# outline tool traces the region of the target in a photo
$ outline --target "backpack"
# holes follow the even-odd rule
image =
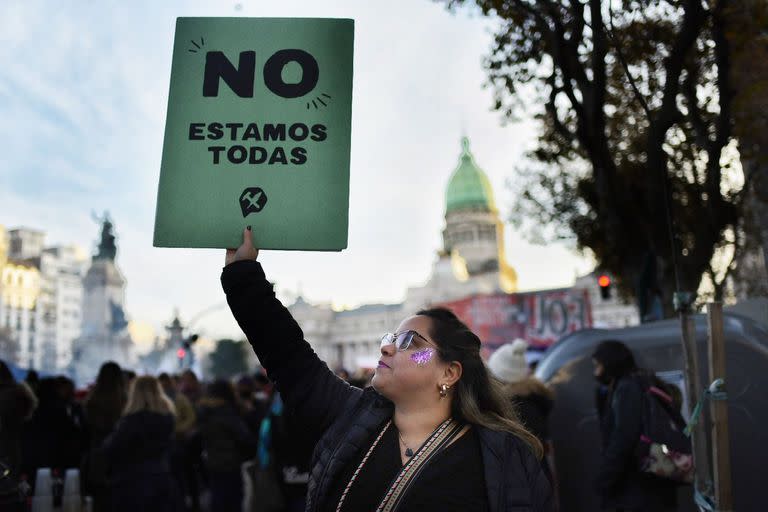
[[[693,483],[694,469],[692,451],[690,439],[684,433],[685,421],[675,406],[674,401],[661,382],[647,378],[641,378],[642,394],[642,429],[636,452],[640,472],[652,474],[658,477],[686,484]]]

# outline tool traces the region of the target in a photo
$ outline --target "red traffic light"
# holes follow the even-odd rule
[[[604,274],[599,276],[598,281],[599,286],[603,288],[607,287],[611,285],[611,280],[609,276]]]
[[[186,355],[186,351],[182,348],[179,348],[177,351],[177,357],[180,359],[184,359]]]

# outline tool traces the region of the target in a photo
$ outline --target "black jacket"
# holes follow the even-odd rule
[[[549,439],[548,417],[554,405],[554,394],[549,388],[536,378],[530,377],[520,381],[506,384],[504,390],[513,403],[519,418],[526,428],[539,439],[542,443],[546,443]]]
[[[0,462],[10,470],[9,476],[15,480],[19,478],[22,461],[22,433],[24,429],[24,423],[29,420],[37,405],[37,400],[31,389],[25,383],[9,383],[0,386]]]
[[[198,412],[198,425],[205,454],[205,462],[207,470],[218,472],[239,472],[242,463],[254,456],[256,451],[256,439],[238,412],[233,406],[221,400],[210,398],[202,398]]]
[[[140,510],[160,510],[172,512],[179,509],[180,502],[169,467],[169,454],[174,432],[174,419],[172,415],[145,411],[141,411],[124,416],[117,424],[113,433],[104,440],[103,449],[110,468],[110,480],[111,502],[109,510],[113,512],[124,512]]]
[[[676,505],[676,485],[671,481],[662,479],[638,470],[636,449],[642,430],[643,387],[639,379],[631,375],[618,380],[603,401],[598,400],[598,405],[603,443],[603,453],[596,483],[597,488],[602,497],[604,508],[621,508],[652,511],[661,510]]]
[[[285,402],[286,412],[304,425],[304,434],[315,447],[312,459],[306,511],[318,511],[327,497],[331,483],[369,440],[393,414],[393,404],[371,388],[363,390],[351,386],[335,376],[317,356],[305,340],[299,326],[275,296],[272,286],[266,279],[260,264],[254,261],[239,261],[225,267],[221,278],[230,308]],[[539,462],[526,444],[514,435],[478,427],[489,502],[491,512],[549,511],[555,509],[550,483]]]
[[[103,444],[103,449],[109,464],[112,479],[120,479],[126,477],[133,477],[138,474],[161,473],[169,473],[168,458],[174,431],[174,417],[169,414],[163,414],[146,411],[140,411],[125,416],[117,424],[113,433],[106,438]]]

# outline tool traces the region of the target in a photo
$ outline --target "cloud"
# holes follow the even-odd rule
[[[51,243],[75,243],[91,249],[99,228],[90,218],[91,210],[112,212],[119,244],[118,262],[128,280],[127,311],[131,319],[153,325],[160,333],[177,306],[186,320],[224,300],[218,283],[223,251],[156,249],[151,246],[157,180],[159,173],[175,17],[208,15],[353,17],[356,22],[349,249],[341,253],[263,253],[264,264],[278,288],[296,290],[298,284],[310,300],[351,304],[400,301],[407,286],[425,281],[441,238],[445,186],[460,154],[459,137],[468,134],[478,163],[489,175],[502,208],[503,184],[531,142],[534,130],[530,122],[502,128],[499,115],[490,111],[491,92],[482,88],[485,78],[479,62],[490,44],[487,19],[448,14],[441,5],[427,1],[393,1],[386,4],[354,1],[316,2],[306,1],[248,4],[235,13],[233,2],[106,2],[75,4],[63,9],[58,2],[6,1],[0,27],[0,120],[0,135],[7,149],[0,155],[0,222],[9,226],[24,225],[46,230]],[[572,278],[574,265],[585,264],[563,247],[534,248],[515,238],[507,251],[526,287],[567,285]],[[237,336],[239,330],[225,309],[208,313],[198,324],[211,336]]]

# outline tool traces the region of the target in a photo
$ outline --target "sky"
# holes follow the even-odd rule
[[[0,223],[9,229],[22,226],[45,231],[47,245],[77,244],[92,252],[100,231],[91,213],[108,211],[115,225],[118,247],[117,263],[127,280],[126,312],[145,337],[154,330],[160,335],[176,310],[191,329],[209,337],[241,337],[240,331],[225,306],[219,280],[224,250],[152,248],[152,237],[176,16],[331,17],[355,19],[355,31],[350,200],[349,248],[341,253],[263,251],[259,259],[286,302],[300,293],[309,302],[329,302],[340,309],[370,302],[401,302],[407,287],[425,283],[442,242],[445,187],[459,160],[461,136],[467,134],[477,164],[489,175],[502,215],[506,216],[516,194],[514,172],[534,142],[536,127],[528,118],[506,126],[500,114],[492,111],[492,91],[486,88],[482,60],[490,48],[493,22],[468,8],[451,15],[443,5],[426,0],[391,0],[387,2],[300,0],[263,1],[51,1],[3,0],[0,14]],[[569,286],[577,273],[589,272],[592,262],[564,244],[531,245],[509,227],[506,232],[508,262],[517,270],[521,291]]]

